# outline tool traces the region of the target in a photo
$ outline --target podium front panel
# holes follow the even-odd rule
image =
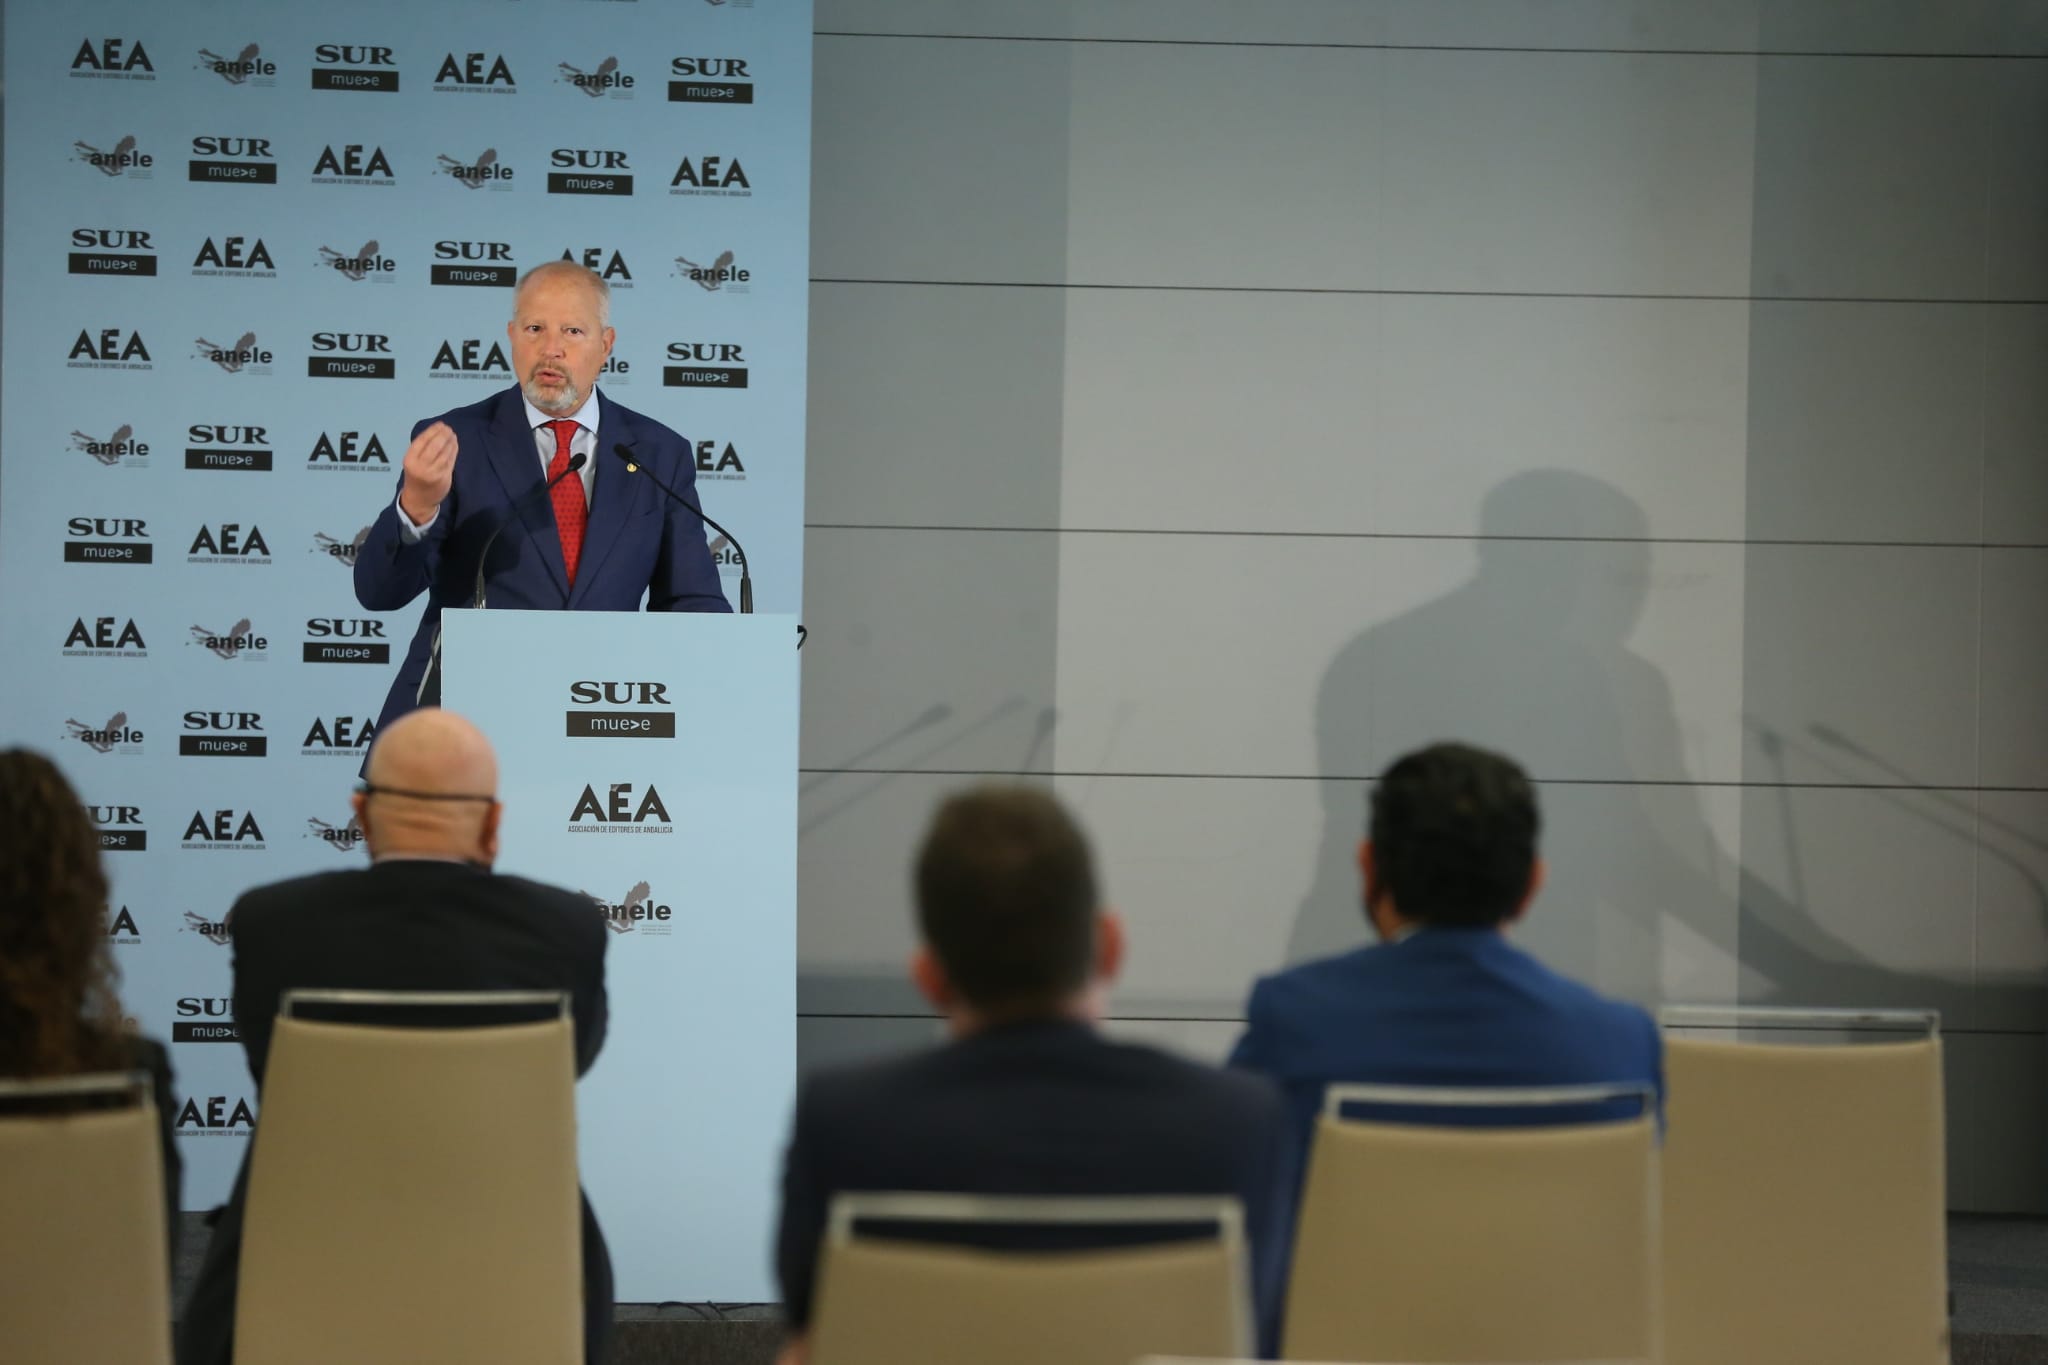
[[[782,1150],[793,1097],[795,1054],[796,791],[798,700],[795,619],[789,615],[448,611],[443,632],[444,704],[479,723],[498,751],[504,809],[499,870],[581,891],[608,925],[609,1030],[600,1059],[578,1087],[581,1177],[610,1247],[619,1302],[772,1302],[771,1249]]]

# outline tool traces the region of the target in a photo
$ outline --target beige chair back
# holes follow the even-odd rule
[[[114,1073],[42,1080],[0,1082],[0,1362],[118,1361],[125,1365],[170,1365],[171,1324],[159,1121],[147,1075]],[[123,1107],[47,1113],[51,1101],[126,1101]]]
[[[236,1318],[236,1365],[359,1365],[368,1361],[490,1362],[494,1365],[558,1365],[583,1359],[582,1279],[575,1135],[573,1037],[565,996],[550,992],[440,993],[303,992],[288,994],[272,1040],[249,1174]],[[557,1010],[548,1021],[476,1028],[404,1028],[316,1022],[290,1015],[295,1006],[314,1003],[383,1006],[546,1005]]]
[[[1646,1112],[1655,1098],[1644,1086],[1607,1086],[1504,1090],[1442,1090],[1424,1087],[1332,1086],[1317,1129],[1298,1219],[1282,1344],[1288,1359],[1423,1362],[1653,1360],[1658,1336],[1656,1131],[1654,1117],[1545,1127],[1441,1127],[1348,1120],[1337,1113],[1347,1103],[1505,1107],[1585,1104],[1633,1097]]]
[[[1910,1041],[1826,1046],[1667,1039],[1668,1131],[1664,1152],[1664,1257],[1667,1281],[1667,1360],[1673,1365],[1807,1365],[1827,1359],[1861,1365],[1934,1365],[1948,1358],[1941,1041],[1932,1035]],[[1830,1015],[1806,1015],[1810,1027],[1827,1027]]]
[[[920,1194],[839,1195],[826,1237],[811,1343],[811,1365],[1126,1365],[1137,1355],[1155,1351],[1218,1355],[1248,1354],[1251,1330],[1241,1206],[1230,1198],[1007,1198]],[[855,1236],[854,1224],[872,1218],[918,1222],[1081,1225],[1214,1224],[1216,1238],[1109,1250],[1041,1252],[996,1251]]]

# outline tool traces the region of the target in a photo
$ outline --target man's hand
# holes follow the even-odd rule
[[[400,499],[401,509],[415,526],[421,526],[434,518],[451,488],[453,468],[458,454],[458,438],[448,424],[437,422],[421,432],[409,445],[402,462],[403,487]]]

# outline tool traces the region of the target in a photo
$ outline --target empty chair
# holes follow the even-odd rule
[[[109,1361],[129,1365],[169,1365],[171,1324],[159,1123],[147,1074],[137,1072],[0,1082],[0,1360],[23,1363]]]
[[[558,1365],[583,1359],[582,1280],[573,1092],[575,1061],[567,995],[553,992],[472,993],[287,991],[276,1023],[250,1165],[236,1316],[236,1365],[358,1365],[367,1361],[489,1362],[493,1365]],[[419,1012],[541,1006],[553,1012],[545,1021],[478,1027],[393,1027],[308,1020],[301,1012],[313,1005]]]
[[[1667,1287],[1666,1352],[1670,1365],[1808,1365],[1817,1360],[1855,1361],[1859,1365],[1930,1365],[1947,1359],[1944,1129],[1938,1016],[1930,1012],[1694,1008],[1666,1009],[1665,1027],[1879,1028],[1920,1034],[1905,1041],[1828,1045],[1666,1039],[1669,1131],[1664,1150],[1663,1242]]]
[[[1149,1351],[1241,1356],[1250,1350],[1251,1331],[1242,1210],[1236,1199],[1204,1197],[991,1197],[938,1194],[842,1194],[833,1201],[811,1338],[811,1365],[1122,1365]],[[958,1245],[956,1235],[1016,1227],[1116,1230],[1119,1243],[1150,1226],[1179,1240],[1072,1250],[994,1250]],[[876,1220],[913,1225],[930,1241],[860,1235],[857,1225]],[[1184,1238],[1192,1226],[1214,1231],[1196,1239]]]
[[[1330,1086],[1315,1136],[1299,1215],[1282,1344],[1288,1359],[1390,1362],[1543,1362],[1652,1359],[1658,1338],[1655,1094],[1646,1086],[1628,1084],[1501,1090],[1365,1085]],[[1475,1109],[1595,1114],[1623,1104],[1635,1116],[1539,1126],[1459,1127],[1354,1120],[1340,1115],[1352,1103],[1468,1115]]]

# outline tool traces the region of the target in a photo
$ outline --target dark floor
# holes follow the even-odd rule
[[[1952,1215],[1949,1224],[1951,1286],[1955,1301],[1953,1365],[2048,1365],[2048,1219]],[[622,1304],[611,1365],[771,1365],[780,1337],[777,1311],[773,1305],[668,1305]],[[182,1306],[203,1255],[207,1234],[202,1215],[187,1214],[175,1280],[176,1300]]]

